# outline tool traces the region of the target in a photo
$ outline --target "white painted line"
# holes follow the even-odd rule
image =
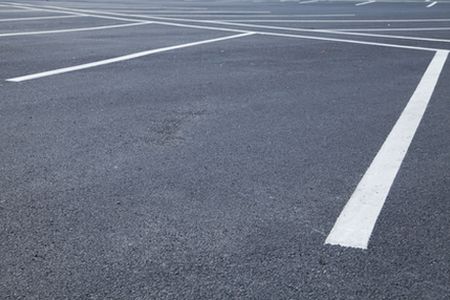
[[[33,12],[32,10],[18,9],[9,9],[5,10],[0,10],[0,13],[18,13],[16,12],[25,13],[29,13]]]
[[[327,30],[311,29],[307,29],[287,27],[274,26],[264,25],[259,25],[240,23],[234,22],[212,21],[206,21],[209,23],[225,25],[231,25],[255,28],[260,28],[280,30],[295,31],[301,32],[316,33],[324,33],[342,35],[348,35],[368,37],[378,37],[394,39],[413,40],[427,41],[438,42],[450,42],[450,40],[440,39],[425,38],[404,36],[387,35],[364,33],[348,32]],[[341,41],[341,40],[330,38],[324,38],[327,40]],[[309,37],[315,39],[321,39],[318,37]],[[371,44],[373,45],[378,43],[373,43],[367,42],[367,44]]]
[[[366,249],[375,224],[401,165],[430,100],[450,51],[437,51],[422,78],[414,93],[379,151],[348,201],[327,238],[325,243],[327,244]]]
[[[284,19],[285,20],[276,20],[276,22],[297,23],[417,23],[440,22],[450,22],[450,19],[372,19],[374,20],[368,19],[313,19],[315,20],[310,19],[300,20],[296,19],[292,20],[288,20]],[[261,19],[238,19],[232,20],[228,19],[223,21],[231,22],[235,21],[246,22],[267,22],[267,20]],[[149,18],[154,16],[143,15],[139,15],[139,17],[146,17]],[[136,14],[135,17],[138,17]]]
[[[314,3],[319,2],[319,0],[307,0],[309,1],[305,1],[299,2],[299,4],[303,4]]]
[[[257,17],[257,20],[263,21],[267,18],[281,18],[285,17],[292,18],[300,17],[304,18],[319,17],[353,17],[356,15],[354,14],[305,14],[301,14],[287,15],[288,14],[280,15],[272,15],[274,14],[266,15],[253,15],[237,14],[239,15],[233,14],[223,14],[219,15],[197,14],[189,15],[191,14],[159,14],[154,16],[163,17],[206,17],[210,18],[212,17],[216,18],[220,17],[231,18],[242,18]],[[151,14],[145,14],[146,17],[150,17],[154,15]],[[281,20],[286,20],[285,18]]]
[[[0,22],[5,22],[24,21],[43,20],[53,19],[57,19],[70,18],[81,17],[78,15],[66,15],[62,16],[56,16],[38,17],[32,17],[18,18],[14,18],[0,19]]]
[[[354,44],[365,45],[396,48],[414,50],[431,51],[435,52],[436,51],[444,50],[445,49],[434,48],[415,46],[411,46],[396,44],[383,43],[375,42],[368,42],[348,39],[330,38],[314,36],[303,35],[291,34],[279,33],[259,31],[252,31],[258,34],[270,36],[289,37],[295,38],[306,39],[326,41],[338,42]]]
[[[9,7],[11,7],[23,9],[29,11],[48,11],[44,9],[38,7],[32,6],[17,5],[15,4],[9,3]],[[61,11],[60,13],[72,15],[76,15],[83,16],[84,14],[76,12]]]
[[[72,9],[70,9],[78,12],[82,12],[91,17],[97,17],[101,18],[104,16],[98,14],[103,14],[123,16],[137,18],[153,19],[155,24],[160,24],[180,27],[205,29],[222,31],[239,32],[247,32],[246,30],[229,28],[218,27],[198,25],[193,25],[177,23],[171,21],[192,22],[206,24],[214,24],[245,27],[255,28],[278,29],[276,30],[304,31],[304,29],[293,28],[289,27],[284,27],[250,24],[208,20],[200,20],[180,18],[173,18],[139,15],[134,15],[114,13],[106,11],[99,11]],[[346,39],[330,38],[314,36],[299,35],[250,30],[254,33],[270,36],[286,37],[306,39],[349,43],[354,44],[367,45],[405,49],[428,51],[437,51],[443,49],[417,46],[411,46],[395,44],[373,42],[369,42]],[[58,12],[63,11],[68,9],[52,6],[45,6],[53,8],[48,11]],[[163,20],[161,21],[154,21],[156,20]]]
[[[409,31],[446,31],[450,30],[450,27],[418,27],[402,28],[398,27],[400,28],[352,28],[340,29],[342,28],[336,29],[332,29],[332,30],[336,31],[340,31],[347,32],[345,31],[364,32],[382,32]]]
[[[427,5],[427,6],[425,7],[430,8],[436,5],[437,4],[436,0],[435,2],[433,2]]]
[[[229,13],[236,14],[253,14],[251,15],[269,14],[272,12],[268,11],[254,11],[236,10],[220,11],[198,10],[197,11],[193,10],[141,10],[139,11],[135,11],[133,12],[146,13],[152,14],[155,13],[159,14],[162,13],[175,13],[190,14],[194,13],[201,14],[215,14],[213,15],[222,14],[231,14]],[[129,12],[125,10],[124,11],[116,10],[113,12]]]
[[[443,49],[436,48],[432,48],[416,46],[411,46],[395,44],[384,43],[374,42],[369,42],[356,40],[346,39],[330,38],[314,36],[293,34],[262,31],[256,30],[251,30],[256,34],[271,36],[291,38],[307,39],[314,40],[327,41],[347,43],[354,44],[375,46],[396,48],[413,50],[430,51],[438,51]],[[193,25],[174,23],[172,22],[154,21],[155,24],[158,24],[171,26],[191,28],[207,29],[212,30],[225,31],[244,32],[241,30],[237,29],[217,27],[200,25]]]
[[[139,26],[154,23],[151,21],[146,22],[133,23],[125,24],[111,25],[92,27],[77,28],[65,29],[56,30],[38,31],[22,32],[4,33],[0,33],[0,37],[24,36],[32,35],[55,34],[59,33],[80,32],[87,31],[102,30],[128,27]]]
[[[371,1],[361,2],[354,5],[357,6],[361,6],[366,5],[377,2],[373,0],[369,0]]]
[[[450,43],[450,39],[446,39],[430,38],[422,37],[406,36],[396,35],[388,34],[390,35],[382,34],[378,34],[362,33],[346,31],[323,30],[322,30],[315,30],[315,32],[327,33],[340,34],[357,36],[370,37],[385,38],[390,39],[411,40],[420,41],[437,42]]]
[[[54,6],[42,6],[50,9],[38,8],[41,10],[56,12],[74,13],[78,12],[95,17],[105,17],[98,14],[103,14],[117,16],[122,16],[136,18],[146,18],[174,21],[201,22],[216,22],[213,20],[201,20],[181,18],[171,18],[159,16],[144,15],[138,14],[133,14],[117,13],[109,11],[103,11],[83,9],[77,9]],[[444,19],[439,19],[350,19],[344,20],[340,19],[330,20],[321,19],[311,20],[312,19],[304,20],[291,20],[297,22],[311,22],[315,23],[319,22],[330,23],[399,23],[397,22],[404,23],[435,22],[450,22],[450,18]],[[237,21],[244,22],[249,21],[253,22],[262,20],[220,20],[226,22],[233,21]],[[19,7],[23,7],[23,5],[13,4]],[[141,20],[136,20],[135,18],[134,22],[143,21]]]
[[[21,82],[30,80],[40,78],[71,72],[95,67],[114,63],[133,59],[153,54],[158,53],[184,48],[217,42],[227,40],[248,36],[256,34],[252,32],[246,32],[235,35],[211,39],[183,44],[172,46],[149,50],[117,57],[80,65],[57,69],[39,73],[23,76],[7,79],[7,81],[14,82]]]
[[[61,10],[49,9],[39,7],[32,7],[11,3],[10,6],[15,7],[23,8],[27,8],[38,11],[56,12],[61,13],[78,16],[94,16],[78,12],[65,10]],[[100,15],[96,15],[93,17],[99,18],[117,20],[121,21],[134,22],[141,22],[144,20],[137,19],[133,19],[120,17],[108,16]]]

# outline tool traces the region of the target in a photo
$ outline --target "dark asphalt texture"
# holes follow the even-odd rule
[[[18,83],[4,81],[13,77],[91,62],[136,52],[236,34],[231,32],[177,27],[157,24],[102,30],[27,36],[1,37],[2,33],[100,26],[127,22],[89,17],[47,20],[0,22],[0,299],[434,299],[450,299],[450,61],[446,64],[434,94],[379,217],[367,250],[324,245],[325,238],[410,98],[432,58],[433,52],[347,43],[256,35],[171,51],[89,69]],[[110,11],[190,7],[241,12],[259,10],[287,16],[272,19],[302,19],[289,14],[357,14],[353,17],[335,17],[331,19],[427,19],[448,18],[449,22],[361,23],[254,23],[264,25],[314,29],[331,28],[450,27],[450,4],[441,3],[427,10],[424,3],[378,3],[356,7],[354,2],[324,2],[307,4],[273,1],[93,1],[27,1],[32,4]],[[294,34],[449,49],[450,42],[421,41],[216,25],[220,27]],[[450,30],[434,31],[370,32],[379,34],[450,39]],[[60,15],[54,12],[16,12],[1,12],[0,19]],[[190,18],[187,12],[184,21],[175,23],[205,25],[201,20],[238,20],[244,17],[212,16]],[[247,19],[266,19],[257,14]]]

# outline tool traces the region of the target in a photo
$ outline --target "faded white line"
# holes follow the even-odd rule
[[[0,19],[0,22],[7,22],[22,21],[26,21],[41,20],[56,19],[71,18],[80,17],[80,15],[66,15],[62,16],[55,16],[37,17],[32,17],[18,18],[14,18]]]
[[[362,2],[355,4],[355,6],[361,6],[366,5],[377,2],[373,0],[370,1]]]
[[[238,38],[253,35],[253,31],[240,34],[211,39],[195,42],[188,43],[172,46],[149,50],[140,52],[117,57],[94,62],[63,68],[18,77],[7,79],[7,81],[14,82],[21,82],[55,75],[91,68],[114,63],[133,59],[146,56],[153,54],[158,53],[184,48],[206,44]]]
[[[326,240],[326,244],[338,245],[348,247],[367,249],[369,240],[379,215],[404,158],[428,105],[448,56],[449,51],[437,51],[424,74],[414,93],[379,151],[356,188],[353,194],[341,213]]]
[[[433,2],[427,5],[427,6],[425,7],[430,8],[436,5],[437,4],[436,0],[435,2]]]
[[[133,23],[125,24],[111,25],[92,27],[77,28],[65,29],[56,30],[38,31],[20,32],[6,33],[0,34],[0,37],[4,37],[23,36],[32,35],[55,34],[61,33],[78,32],[89,31],[102,30],[128,27],[139,26],[154,23],[151,21],[146,22]]]

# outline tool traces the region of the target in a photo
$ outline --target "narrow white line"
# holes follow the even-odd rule
[[[328,14],[299,14],[289,15],[285,14],[277,15],[269,14],[271,15],[257,15],[235,14],[223,14],[219,15],[197,14],[158,14],[154,16],[167,17],[208,17],[208,18],[212,17],[217,18],[217,17],[236,18],[240,17],[245,18],[251,18],[256,17],[263,22],[266,18],[293,18],[300,17],[304,18],[319,17],[354,17],[354,14],[332,14],[334,15]],[[153,16],[153,14],[145,14],[145,16]],[[281,20],[287,20],[283,19]]]
[[[385,141],[338,218],[325,243],[339,246],[367,249],[368,243],[376,222],[396,176],[430,100],[450,51],[437,51],[424,74],[414,93]]]
[[[122,21],[133,22],[139,22],[144,21],[139,19],[134,19],[119,17],[112,16],[98,15],[90,15],[83,13],[72,11],[66,10],[62,10],[50,9],[39,7],[34,7],[19,5],[11,2],[10,6],[22,8],[27,8],[38,11],[55,12],[79,16],[92,16],[98,18],[109,19]]]
[[[299,4],[303,4],[314,3],[319,2],[319,0],[307,0],[309,1],[305,1],[299,2]]]
[[[7,79],[7,81],[14,82],[19,82],[61,74],[95,67],[114,63],[133,59],[153,54],[158,53],[184,48],[205,44],[238,38],[248,36],[255,34],[256,33],[250,32],[229,36],[211,39],[183,44],[172,46],[149,50],[117,57],[89,63],[68,67],[57,69],[39,73],[23,76]]]
[[[291,34],[279,33],[259,31],[252,31],[258,34],[272,36],[287,37],[316,40],[348,43],[352,44],[367,45],[385,47],[414,50],[431,51],[435,52],[436,51],[444,50],[444,49],[415,46],[411,46],[396,44],[383,43],[375,42],[368,42],[348,39],[330,38],[314,36]],[[157,24],[157,22],[154,23]]]
[[[78,15],[66,15],[62,16],[56,16],[38,17],[30,17],[20,18],[16,18],[0,19],[0,22],[4,22],[23,21],[27,21],[40,20],[57,19],[70,18],[81,17]]]
[[[434,42],[440,42],[449,43],[450,40],[446,39],[427,38],[419,37],[404,36],[394,35],[387,35],[377,34],[363,33],[344,31],[325,30],[317,29],[309,29],[286,27],[275,26],[259,25],[247,24],[243,23],[231,22],[233,23],[226,22],[214,21],[214,23],[222,24],[227,25],[232,25],[245,26],[255,28],[263,28],[281,30],[297,31],[301,32],[320,33],[326,33],[340,35],[346,35],[368,37],[373,37],[394,39],[409,40],[427,41]]]
[[[361,6],[366,5],[377,2],[373,0],[369,0],[371,1],[361,2],[354,5],[357,6]]]
[[[310,19],[298,20],[299,19],[289,20],[283,19],[285,20],[277,20],[277,22],[296,23],[417,23],[440,22],[450,22],[450,19],[313,19],[315,20]],[[229,19],[221,21],[227,21],[231,22],[235,21],[246,22],[267,22],[267,20],[261,19],[238,19],[232,20]],[[154,17],[149,15],[140,15],[140,17]]]
[[[412,27],[410,28],[356,28],[336,29],[330,29],[330,30],[346,32],[346,31],[363,32],[385,32],[406,31],[446,31],[450,30],[450,27],[418,27],[414,28]]]
[[[147,21],[149,22],[144,22],[124,24],[112,25],[92,27],[76,28],[56,30],[40,31],[21,32],[5,33],[0,33],[0,37],[25,36],[30,35],[56,34],[58,33],[81,32],[86,31],[103,30],[116,28],[120,28],[138,26],[154,23],[151,21]]]
[[[101,18],[104,16],[98,14],[107,14],[117,16],[124,16],[128,17],[149,19],[153,20],[155,24],[160,24],[180,27],[205,29],[222,31],[239,32],[247,32],[248,30],[218,27],[199,25],[193,25],[177,23],[171,21],[194,22],[204,24],[209,24],[246,27],[254,28],[277,29],[275,30],[305,31],[305,29],[301,29],[288,27],[284,27],[261,25],[250,24],[208,20],[200,20],[180,18],[172,18],[151,16],[139,15],[122,14],[105,11],[80,10],[78,9],[68,9],[55,6],[45,6],[47,7],[51,7],[50,11],[56,12],[72,10],[85,13],[88,16]],[[346,39],[330,38],[314,36],[300,35],[289,34],[260,31],[250,30],[253,32],[264,35],[271,36],[285,37],[306,39],[326,41],[341,42],[354,44],[367,45],[405,49],[428,51],[437,51],[443,49],[415,46],[410,46],[395,44],[373,42],[369,42]],[[134,20],[138,22],[143,20]],[[161,21],[154,21],[156,20],[163,20]]]
[[[430,8],[436,5],[437,4],[436,0],[435,2],[433,2],[427,5],[427,6],[425,7]]]
[[[78,12],[86,14],[84,15],[90,14],[94,17],[101,17],[103,16],[98,14],[104,14],[116,16],[121,16],[137,18],[149,18],[165,20],[195,22],[216,22],[213,20],[201,20],[181,18],[168,18],[160,16],[154,16],[150,15],[117,13],[109,11],[105,11],[82,9],[77,9],[54,6],[42,6],[48,9],[40,8],[40,10],[56,12],[74,13]],[[435,22],[450,22],[450,18],[444,19],[439,19],[349,19],[345,20],[341,19],[329,20],[322,19],[310,20],[312,19],[304,20],[292,20],[298,22],[310,22],[339,23],[404,23]],[[259,20],[220,20],[225,22],[232,21],[239,21],[243,22],[250,21],[261,21]],[[23,7],[23,5],[14,4],[14,6]],[[134,22],[139,21],[135,19]]]
[[[31,13],[32,11],[33,10],[19,9],[10,9],[6,10],[0,10],[0,13],[18,13],[16,12],[25,13]]]
[[[327,33],[340,34],[357,36],[370,37],[385,38],[390,39],[411,40],[420,41],[437,42],[450,43],[450,39],[442,39],[432,38],[420,37],[408,36],[396,35],[388,34],[390,35],[382,34],[378,34],[362,33],[346,31],[322,30],[315,30],[315,32]]]
[[[36,11],[49,11],[38,7],[32,6],[26,6],[13,4],[9,3],[9,7],[11,7],[23,9],[29,11],[35,12]],[[76,15],[83,16],[84,14],[76,12],[62,11],[60,13],[72,15]]]
[[[237,14],[251,14],[256,15],[265,14],[269,14],[272,12],[268,11],[252,11],[238,10],[218,11],[200,10],[198,11],[192,10],[145,10],[142,10],[138,11],[132,11],[130,12],[150,13],[148,14],[159,13],[175,13],[190,14],[194,13],[199,14],[230,14],[228,13]],[[124,10],[115,10],[115,12],[128,12],[130,11]]]

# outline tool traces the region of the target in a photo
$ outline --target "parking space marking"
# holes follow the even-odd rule
[[[414,93],[394,126],[339,216],[325,243],[335,245],[366,249],[376,222],[410,145],[428,105],[443,68],[448,58],[449,51],[442,49],[365,41],[263,31],[247,30],[199,25],[183,24],[167,21],[197,22],[197,23],[256,28],[262,28],[291,31],[301,31],[313,33],[321,33],[370,37],[440,42],[450,42],[450,40],[405,36],[358,33],[355,29],[309,29],[237,23],[233,21],[248,22],[279,22],[280,20],[228,20],[202,20],[169,18],[165,17],[148,15],[132,15],[107,11],[100,11],[80,10],[53,6],[55,9],[42,9],[48,11],[66,13],[73,13],[69,10],[81,11],[84,16],[103,18],[126,19],[112,16],[111,15],[150,19],[151,23],[179,27],[239,32],[237,35],[150,50],[85,64],[7,79],[12,82],[20,82],[99,66],[132,59],[161,52],[256,34],[270,36],[339,42],[417,50],[432,51],[436,52]],[[351,20],[329,20],[281,20],[285,22],[350,23],[380,23],[401,22],[405,23],[422,22],[449,22],[450,19],[419,19]],[[146,22],[134,18],[134,22]],[[317,2],[316,0],[302,2],[307,3]],[[367,0],[366,4],[376,2]],[[444,27],[435,27],[444,31]],[[205,15],[210,16],[219,17],[220,15]],[[258,17],[271,17],[263,15]]]
[[[375,0],[371,0],[369,1],[357,3],[356,2],[355,6],[361,6],[366,5],[377,2]]]
[[[288,20],[290,19],[284,19],[280,20],[276,20],[275,22],[300,23],[418,23],[441,22],[450,22],[450,19],[376,19],[372,20],[368,19],[306,19],[302,20],[294,19]],[[232,20],[228,19],[229,20],[222,20],[232,22],[232,21],[249,22],[265,22],[268,20],[260,19],[236,19]],[[133,15],[136,17],[155,17],[157,16],[143,15]]]
[[[21,82],[45,77],[81,70],[95,67],[129,60],[146,56],[153,54],[184,48],[206,44],[249,36],[256,33],[250,32],[246,32],[239,34],[217,38],[183,44],[172,46],[155,49],[139,52],[117,57],[94,62],[79,65],[75,66],[62,68],[34,74],[23,76],[7,79],[7,81],[14,82]]]
[[[427,5],[427,6],[425,7],[430,8],[436,5],[437,4],[436,0],[435,2],[433,2]]]
[[[79,12],[64,10],[58,10],[39,7],[30,7],[13,3],[9,6],[16,7],[23,7],[34,8],[34,10],[39,11],[43,11],[57,13],[62,13],[72,15],[89,17],[87,16],[94,16],[92,15]],[[123,21],[130,22],[140,22],[144,20],[139,19],[134,19],[115,16],[95,15],[96,18],[100,18],[107,19]]]
[[[244,32],[243,30],[228,28],[194,25],[182,24],[169,21],[182,21],[206,24],[247,27],[254,29],[259,28],[282,30],[295,31],[301,31],[314,32],[315,30],[297,28],[250,24],[242,23],[213,20],[201,20],[178,18],[172,18],[151,16],[122,14],[105,11],[97,11],[73,9],[62,8],[55,6],[45,6],[50,7],[49,11],[57,12],[62,11],[70,12],[72,10],[86,14],[88,16],[101,18],[105,15],[132,17],[136,18],[140,17],[153,20],[155,24],[161,24],[181,27],[227,31]],[[299,35],[251,30],[253,32],[260,34],[269,36],[288,37],[306,39],[328,41],[350,43],[355,44],[368,45],[409,49],[431,51],[437,51],[443,49],[417,46],[411,46],[396,44],[374,42],[346,39],[322,37],[318,36]],[[162,20],[161,22],[154,20]]]
[[[197,20],[193,22],[195,22],[216,24],[230,26],[234,26],[249,27],[253,29],[258,28],[271,29],[289,31],[293,31],[313,33],[324,33],[342,35],[350,35],[365,36],[370,37],[375,35],[369,34],[348,32],[344,32],[328,30],[309,29],[286,27],[263,25],[248,24],[244,23],[232,22],[221,21],[201,20]],[[415,46],[408,46],[404,45],[361,41],[346,39],[331,38],[314,36],[296,35],[306,39],[325,40],[332,41],[353,43],[370,45],[387,46],[407,49],[428,50],[436,51],[440,49]],[[405,36],[394,36],[390,35],[389,38],[395,39],[416,40],[422,40],[422,38],[418,38]],[[277,35],[276,33],[268,32],[264,32],[252,30],[257,33],[262,33],[266,35]],[[441,42],[446,40],[433,39],[434,42]],[[152,17],[151,19],[162,19],[160,18]]]
[[[258,17],[257,21],[258,20],[266,20],[266,18],[271,18],[294,17],[300,17],[304,18],[311,17],[353,17],[356,15],[354,14],[298,14],[288,15],[284,14],[278,15],[273,14],[267,15],[256,15],[234,14],[229,14],[213,15],[203,14],[199,15],[197,14],[193,15],[187,14],[159,14],[156,16],[167,17],[209,17],[207,18],[214,17],[219,17],[234,18],[243,17],[247,18],[252,17]],[[152,16],[152,14],[144,14],[147,16]]]
[[[366,33],[362,33],[347,31],[343,31],[328,29],[326,30],[314,30],[315,32],[328,33],[340,34],[357,36],[370,37],[385,38],[390,39],[411,40],[420,41],[435,42],[450,43],[449,39],[430,38],[422,37],[406,36],[396,35],[376,34]]]
[[[16,12],[25,13],[29,13],[33,12],[32,10],[20,9],[9,9],[5,10],[0,10],[0,13],[18,13]]]
[[[6,22],[25,21],[44,20],[55,19],[59,19],[70,18],[81,17],[81,15],[65,15],[61,16],[52,16],[34,17],[15,18],[0,19],[0,22]]]
[[[449,51],[437,51],[424,74],[414,93],[385,141],[342,211],[326,240],[325,244],[337,245],[356,248],[367,249],[368,243],[378,217],[405,156],[428,105],[448,56]]]
[[[393,31],[391,32],[400,31],[449,31],[450,27],[419,27],[413,28],[415,27],[412,27],[408,28],[342,28],[334,29],[332,30],[339,31],[344,31],[365,32],[371,32],[386,31],[386,32]]]
[[[272,12],[270,11],[244,11],[246,10],[238,11],[229,10],[225,11],[220,11],[200,10],[196,10],[198,11],[192,10],[141,10],[140,11],[136,11],[134,12],[147,13],[158,13],[156,14],[165,13],[172,13],[193,14],[216,14],[214,15],[221,14],[227,14],[231,13],[236,14],[242,14],[247,15],[245,14],[260,15],[269,14]],[[128,12],[126,11],[114,10],[117,12]]]
[[[314,3],[319,2],[319,0],[309,0],[305,1],[299,2],[299,4],[303,4]]]
[[[120,28],[129,27],[140,26],[154,23],[151,21],[144,21],[146,22],[131,23],[125,24],[111,25],[91,27],[78,28],[64,29],[56,30],[38,31],[22,32],[4,33],[0,33],[0,37],[5,37],[22,36],[33,35],[52,34],[63,33],[88,31],[101,30]]]

